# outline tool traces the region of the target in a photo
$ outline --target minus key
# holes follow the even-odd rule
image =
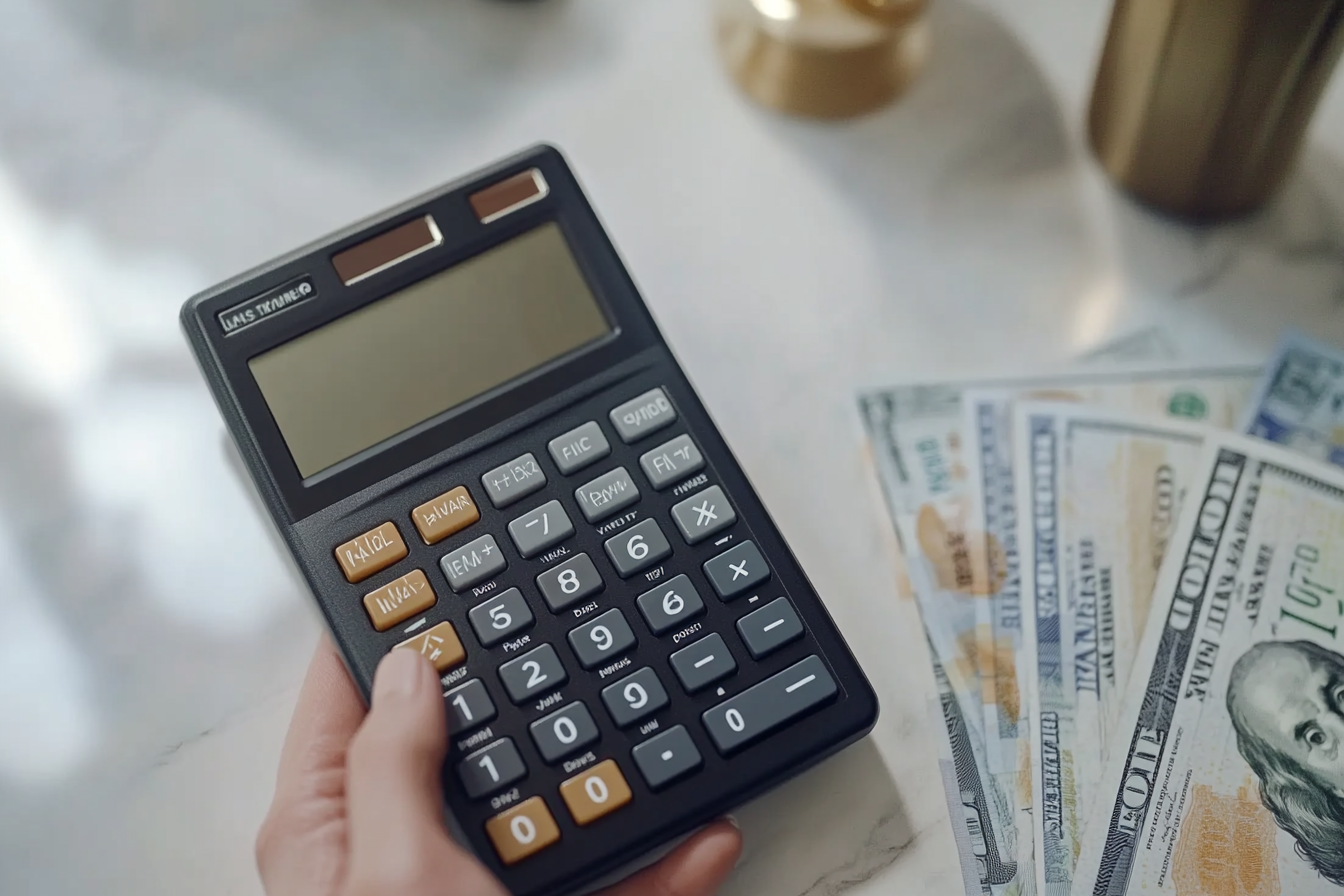
[[[702,721],[720,753],[728,755],[792,721],[834,697],[838,687],[819,657],[812,655],[777,674],[745,690],[702,714]]]

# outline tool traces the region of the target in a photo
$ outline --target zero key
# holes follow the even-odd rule
[[[486,832],[504,865],[512,865],[560,840],[560,830],[541,796],[535,796],[493,817],[486,822]]]
[[[727,755],[770,733],[835,696],[837,685],[820,659],[814,654],[701,714],[702,721],[720,753]]]

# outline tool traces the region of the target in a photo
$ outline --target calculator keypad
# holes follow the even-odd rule
[[[658,563],[672,553],[670,544],[655,520],[647,519],[604,542],[605,551],[621,578],[628,578]]]
[[[536,576],[536,581],[539,591],[550,609],[557,613],[590,596],[603,590],[605,584],[591,558],[584,552]]]
[[[639,596],[636,603],[651,631],[656,635],[661,635],[704,612],[705,606],[698,592],[687,575],[681,573],[665,583]]]
[[[453,591],[459,593],[496,575],[507,567],[507,561],[492,535],[486,534],[443,556],[439,563]]]
[[[552,500],[510,522],[508,528],[511,537],[523,558],[530,558],[558,544],[574,534],[573,524],[559,501]]]
[[[568,674],[551,644],[545,644],[499,667],[498,674],[514,704],[520,704],[541,693],[558,688],[568,681]]]
[[[526,776],[528,770],[511,738],[502,738],[468,755],[458,766],[457,773],[468,796],[476,799],[508,786]]]
[[[713,633],[672,654],[670,660],[673,669],[686,691],[692,694],[735,672],[737,664],[720,634]]]
[[[697,493],[672,507],[672,514],[679,530],[688,544],[694,545],[726,529],[736,521],[735,512],[719,486],[712,486]]]
[[[620,609],[614,608],[569,632],[568,639],[583,669],[592,669],[625,652],[635,645],[636,638]]]
[[[532,626],[535,621],[531,609],[518,588],[510,588],[484,601],[471,609],[468,614],[472,627],[483,646],[488,648]]]
[[[623,728],[633,724],[668,706],[669,698],[653,668],[645,667],[605,688],[601,692],[602,700],[616,725]]]
[[[585,484],[575,491],[575,497],[586,520],[591,523],[599,522],[638,502],[640,498],[639,490],[624,467],[619,467]]]
[[[705,767],[696,739],[704,736],[727,757],[834,698],[838,688],[820,659],[814,655],[762,680],[748,668],[744,686],[729,681],[739,673],[738,658],[766,661],[806,633],[791,600],[782,595],[762,604],[759,587],[771,580],[771,569],[755,543],[731,531],[738,517],[724,487],[703,474],[707,461],[689,433],[670,433],[642,454],[620,446],[614,469],[590,469],[614,453],[603,423],[593,419],[547,441],[542,456],[565,478],[589,470],[578,487],[573,479],[550,482],[535,453],[526,452],[480,476],[480,483],[494,508],[508,508],[550,486],[533,509],[489,521],[510,533],[501,546],[498,529],[462,543],[447,540],[481,521],[483,513],[466,486],[457,486],[409,510],[411,522],[425,545],[450,544],[436,559],[484,653],[472,656],[473,669],[494,667],[497,683],[477,677],[446,688],[443,696],[453,736],[467,735],[454,771],[468,797],[499,807],[521,798],[516,784],[528,778],[530,761],[541,778],[583,767],[548,792],[522,800],[486,820],[485,831],[504,865],[514,864],[561,839],[552,809],[557,794],[578,826],[590,825],[636,799],[620,763],[630,761],[650,790],[664,789]],[[437,595],[424,571],[418,568],[364,596],[373,628],[382,633],[436,606]],[[352,583],[368,578],[409,555],[396,523],[390,521],[335,549],[342,570]],[[676,423],[679,417],[663,389],[653,389],[611,409],[608,418],[622,444],[637,442]],[[426,655],[441,675],[459,667],[469,658],[453,621],[419,621],[393,645]],[[595,718],[592,699],[564,689],[570,680],[552,618],[537,619],[539,596],[551,614],[583,618],[565,633],[571,662],[601,679],[639,659],[645,663],[598,690],[609,723]],[[665,685],[669,671],[685,693],[720,701],[701,714],[698,736],[679,723],[660,731],[657,716],[674,702]],[[611,570],[623,580],[643,576],[609,599],[612,604],[632,599],[647,632],[643,646],[621,606],[602,607],[591,600],[606,591]],[[486,727],[501,716],[491,691],[500,687],[530,720],[525,738],[509,725]],[[573,507],[602,536],[607,572],[587,541],[577,554],[563,543],[577,535]],[[707,583],[723,604],[753,594],[745,610],[710,610],[702,591]],[[541,567],[492,583],[510,567],[509,550]],[[666,531],[670,524],[680,536],[675,549]],[[651,731],[658,732],[631,747],[631,740]],[[657,568],[676,553],[671,571]]]
[[[529,731],[544,761],[548,763],[554,763],[588,746],[600,738],[597,726],[587,708],[582,702],[576,702],[531,724]]]

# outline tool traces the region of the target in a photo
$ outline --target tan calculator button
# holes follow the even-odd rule
[[[426,544],[433,544],[467,527],[480,519],[480,513],[465,486],[459,486],[412,510],[413,521]]]
[[[512,865],[556,842],[561,837],[557,826],[542,797],[533,797],[486,821],[486,831],[505,866]]]
[[[335,554],[348,582],[355,583],[363,580],[407,556],[408,550],[393,522],[388,522],[336,548]]]
[[[437,598],[424,573],[418,569],[364,596],[364,605],[376,630],[384,631],[433,606]]]
[[[607,760],[563,782],[560,787],[561,794],[577,824],[586,825],[629,803],[633,795],[615,760]]]
[[[465,651],[451,623],[445,621],[413,637],[398,644],[396,648],[413,649],[431,661],[438,672],[442,673],[460,664],[466,657]]]

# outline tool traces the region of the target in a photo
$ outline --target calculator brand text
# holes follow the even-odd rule
[[[218,320],[225,335],[231,335],[278,312],[315,296],[317,292],[316,287],[311,278],[305,276],[218,313]]]

